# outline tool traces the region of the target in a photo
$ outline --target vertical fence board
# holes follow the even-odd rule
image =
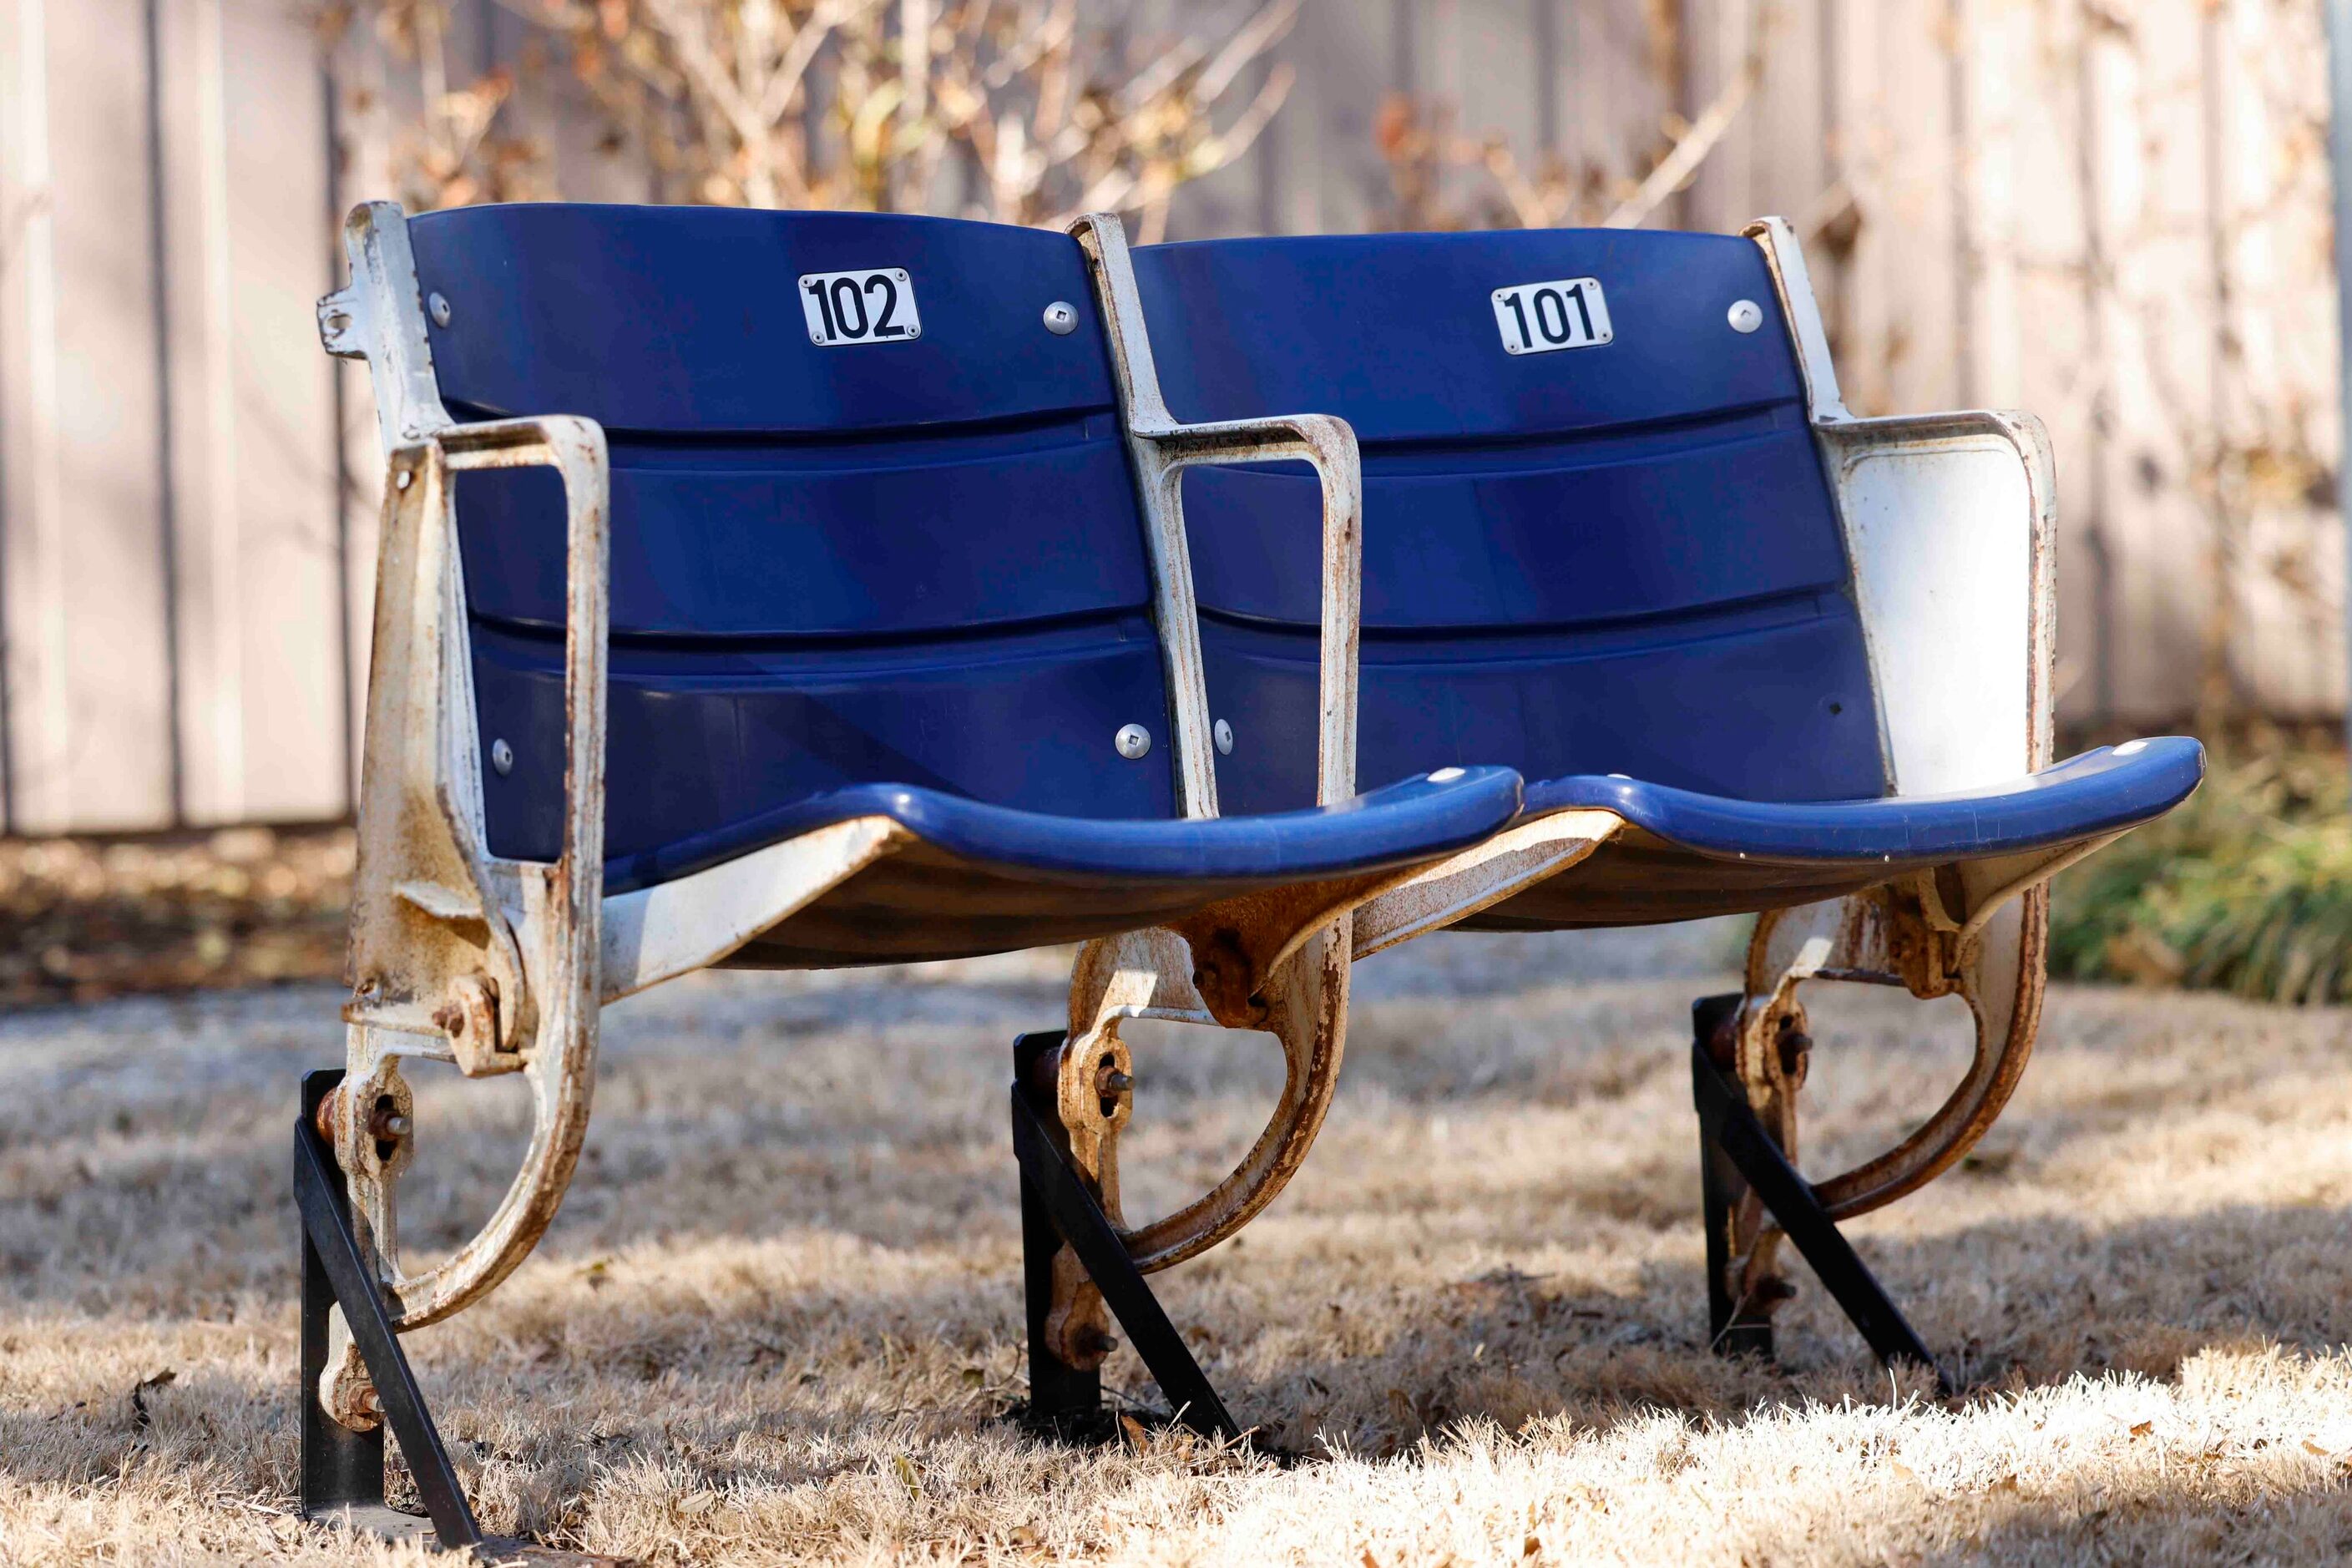
[[[315,43],[297,18],[219,0],[164,0],[165,57],[176,61],[163,100],[172,421],[183,753],[186,760],[185,816],[194,823],[311,819],[340,815],[347,806],[340,740],[345,725],[331,377],[306,303],[328,286],[321,230],[328,172]]]
[[[2199,100],[2200,5],[2197,0],[2150,0],[2120,26],[2104,29],[2095,47],[2103,227],[2111,237],[2113,288],[2102,302],[2112,370],[2114,437],[2109,452],[2109,493],[2124,522],[2113,563],[2114,613],[2129,634],[2116,639],[2115,675],[2119,710],[2126,718],[2158,708],[2179,713],[2197,705],[2213,619],[2216,532],[2210,505],[2209,430],[2213,392],[2213,284],[2201,208],[2206,175]]]
[[[0,329],[20,358],[8,423],[26,426],[21,458],[12,448],[6,598],[15,831],[149,827],[173,819],[163,551],[158,363],[152,268],[144,16],[137,0],[60,5],[16,0],[11,117],[24,172],[11,182],[19,215],[17,308]]]
[[[2327,485],[2339,447],[2334,337],[2310,326],[2331,319],[2330,191],[2323,133],[2309,107],[2325,101],[2326,49],[2318,7],[2281,5],[2273,0],[2229,0],[2220,15],[2223,78],[2221,219],[2231,299],[2224,338],[2230,405],[2223,428],[2227,495],[2243,530],[2231,582],[2240,631],[2231,649],[2237,682],[2252,706],[2272,716],[2315,721],[2341,713],[2345,700],[2345,553],[2342,527]]]
[[[1846,9],[1844,79],[1860,100],[1847,122],[1857,127],[1854,174],[1862,202],[1846,356],[1842,371],[1849,396],[1859,412],[1913,411],[1953,406],[1961,397],[1957,377],[1962,315],[1958,200],[1951,171],[1956,141],[1951,111],[1952,68],[1948,0],[1888,0]]]

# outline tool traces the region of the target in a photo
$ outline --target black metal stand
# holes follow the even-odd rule
[[[1926,1346],[1820,1204],[1814,1190],[1787,1161],[1774,1139],[1755,1114],[1739,1085],[1717,1065],[1709,1048],[1715,1036],[1742,999],[1735,995],[1703,998],[1694,1005],[1693,1089],[1701,1128],[1711,1329],[1719,1351],[1771,1352],[1771,1320],[1753,1303],[1734,1300],[1727,1279],[1736,1208],[1746,1193],[1753,1191],[1883,1363],[1909,1360],[1934,1373],[1939,1393],[1950,1388]]]
[[[1069,1366],[1048,1349],[1044,1323],[1051,1306],[1053,1258],[1066,1239],[1169,1401],[1176,1421],[1207,1436],[1238,1438],[1241,1431],[1154,1296],[1095,1196],[1069,1158],[1066,1136],[1053,1100],[1031,1088],[1032,1070],[1043,1056],[1062,1045],[1066,1031],[1022,1035],[1014,1044],[1015,1071],[1012,1097],[1013,1147],[1020,1169],[1032,1423],[1070,1437],[1106,1433],[1099,1372]]]
[[[293,1187],[302,1223],[301,1351],[299,1399],[301,1445],[300,1513],[307,1519],[335,1521],[397,1539],[422,1539],[429,1521],[387,1507],[384,1500],[384,1429],[356,1433],[335,1420],[322,1408],[317,1390],[329,1356],[329,1310],[339,1305],[380,1398],[385,1419],[414,1474],[430,1517],[429,1529],[443,1548],[478,1549],[485,1540],[417,1387],[351,1222],[345,1183],[331,1152],[315,1127],[316,1108],[344,1077],[339,1068],[306,1075],[294,1139]]]

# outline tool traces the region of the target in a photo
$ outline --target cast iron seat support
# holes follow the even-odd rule
[[[1791,1166],[1750,1106],[1726,1062],[1743,995],[1738,993],[1704,997],[1694,1003],[1693,1083],[1700,1131],[1711,1347],[1723,1354],[1773,1354],[1771,1303],[1754,1302],[1734,1288],[1738,1208],[1751,1193],[1775,1220],[1884,1364],[1911,1362],[1933,1373],[1939,1394],[1951,1388],[1930,1352],[1826,1212],[1811,1184]]]
[[[1065,1041],[1066,1030],[1023,1035],[1016,1040],[1011,1096],[1013,1146],[1020,1174],[1025,1308],[1031,1386],[1029,1425],[1058,1436],[1089,1441],[1111,1436],[1102,1410],[1100,1368],[1074,1368],[1053,1354],[1046,1321],[1055,1305],[1054,1258],[1060,1245],[1066,1242],[1162,1390],[1173,1421],[1211,1438],[1239,1439],[1239,1428],[1150,1289],[1121,1238],[1071,1156],[1050,1082],[1037,1083],[1038,1069]]]
[[[351,1220],[348,1196],[331,1150],[316,1128],[318,1109],[345,1075],[336,1068],[306,1074],[294,1132],[293,1184],[301,1222],[301,1455],[299,1503],[302,1515],[396,1539],[423,1537],[428,1528],[442,1548],[476,1549],[485,1541],[404,1355]],[[330,1418],[314,1393],[331,1361],[331,1316],[340,1309],[377,1393],[383,1425],[361,1432]],[[398,1440],[429,1513],[429,1521],[390,1509],[384,1500],[384,1424]]]

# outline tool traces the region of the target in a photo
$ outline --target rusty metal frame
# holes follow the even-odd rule
[[[360,849],[350,945],[347,1074],[318,1118],[349,1186],[354,1224],[400,1332],[441,1321],[491,1289],[527,1257],[556,1213],[576,1163],[592,1101],[601,1005],[716,961],[909,838],[887,817],[856,818],[652,889],[605,900],[602,886],[610,489],[604,436],[593,420],[562,416],[457,426],[439,397],[406,218],[393,204],[357,207],[344,228],[352,282],[319,303],[320,331],[330,353],[368,362],[387,459],[360,800]],[[488,853],[463,574],[455,530],[454,478],[468,470],[552,467],[562,478],[566,504],[565,814],[561,856],[550,864],[499,858]],[[394,1193],[417,1151],[404,1060],[449,1060],[470,1077],[521,1071],[530,1086],[534,1128],[525,1158],[490,1220],[444,1261],[412,1274],[401,1262]],[[355,1429],[373,1420],[373,1392],[338,1316],[335,1355],[319,1388],[327,1411]]]

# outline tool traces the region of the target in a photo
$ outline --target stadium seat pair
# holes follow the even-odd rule
[[[446,1545],[480,1538],[395,1338],[477,1301],[523,1260],[555,1214],[585,1136],[602,1005],[698,968],[867,965],[1079,942],[1067,1028],[1017,1042],[1012,1110],[1024,1204],[1034,1415],[1069,1431],[1087,1425],[1116,1318],[1181,1421],[1211,1433],[1236,1427],[1145,1282],[1245,1226],[1305,1159],[1337,1083],[1353,960],[1435,929],[1548,930],[1759,913],[1743,994],[1699,1003],[1692,1066],[1703,1136],[1711,1328],[1724,1348],[1769,1349],[1781,1239],[1798,1247],[1881,1355],[1933,1362],[1835,1227],[1916,1188],[1961,1156],[2002,1109],[2031,1051],[2043,983],[2048,877],[2188,795],[2203,767],[2193,741],[2138,741],[2051,765],[2053,470],[2041,426],[2015,414],[1857,420],[1843,407],[1798,247],[1776,220],[1738,237],[1585,230],[1221,241],[1128,249],[1115,218],[1055,232],[904,216],[547,205],[404,215],[373,204],[347,224],[352,283],[319,305],[328,350],[368,362],[387,462],[362,784],[346,1068],[307,1079],[295,1156],[304,1236],[303,1507],[380,1525],[388,1422]],[[1974,1062],[1938,1110],[1879,1159],[1811,1183],[1790,1165],[1809,1045],[1799,985],[1834,977],[1964,998],[1977,1021]],[[1214,1189],[1150,1226],[1123,1220],[1116,1154],[1136,1084],[1121,1022],[1144,1016],[1272,1033],[1286,1076],[1265,1132]],[[417,1148],[404,1060],[528,1080],[535,1128],[514,1184],[479,1234],[430,1268],[402,1265],[394,1191]]]

